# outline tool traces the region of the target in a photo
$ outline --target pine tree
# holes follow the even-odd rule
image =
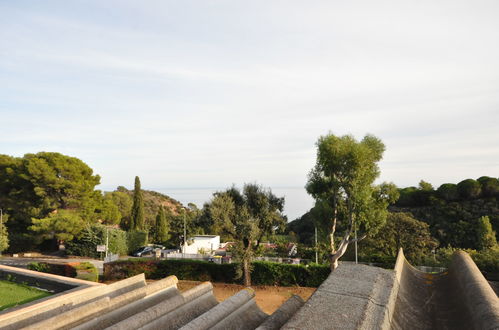
[[[155,232],[156,236],[155,238],[157,243],[163,243],[168,240],[168,232],[169,230],[167,221],[163,207],[164,206],[160,206],[156,219],[156,225]]]
[[[144,205],[142,193],[140,180],[138,176],[135,177],[135,182],[133,198],[133,204],[131,213],[131,217],[130,230],[144,230]]]

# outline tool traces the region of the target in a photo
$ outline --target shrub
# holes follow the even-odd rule
[[[471,249],[466,249],[462,251],[467,252],[476,264],[480,271],[484,272],[499,273],[499,247],[496,247],[485,250],[479,251]],[[428,266],[441,267],[449,267],[452,260],[452,256],[454,252],[460,249],[449,247],[438,249],[435,257],[431,256],[427,256],[423,263]]]
[[[97,269],[92,263],[88,262],[83,262],[81,263],[77,263],[73,266],[76,271],[76,278],[89,281],[98,282],[98,271]]]
[[[66,252],[71,255],[84,256],[94,258],[99,258],[101,253],[96,251],[96,246],[99,245],[105,244],[106,240],[106,226],[99,224],[95,224],[83,230],[77,238],[66,244]],[[127,255],[127,237],[125,231],[118,229],[107,229],[109,236],[109,251],[119,255]]]
[[[32,263],[28,263],[27,268],[30,270],[41,272],[49,273],[50,272],[50,268],[49,264],[42,262],[30,262]]]
[[[164,260],[160,261],[149,259],[131,259],[104,264],[104,276],[106,280],[117,279],[122,279],[142,273],[149,279],[156,279],[163,278],[170,275],[174,275],[183,280],[189,280],[206,281],[230,283],[241,283],[241,279],[236,280],[236,274],[237,264],[217,264],[205,261],[189,260]],[[253,263],[252,278],[253,285],[306,286],[318,287],[329,275],[329,266],[325,265],[312,265],[308,266],[298,265],[293,265],[259,261]]]
[[[47,273],[80,279],[97,282],[98,280],[98,270],[92,263],[88,262],[74,262],[70,263],[62,264],[39,262],[30,262],[27,267],[31,270]]]
[[[137,230],[135,231],[130,231],[126,233],[127,241],[127,245],[128,253],[131,253],[141,247],[146,245],[148,240],[148,235],[147,231],[143,231]]]

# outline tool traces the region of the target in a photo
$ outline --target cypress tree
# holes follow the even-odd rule
[[[142,193],[140,180],[138,176],[136,176],[135,181],[133,199],[133,204],[131,213],[131,217],[130,230],[144,230],[144,205]]]
[[[157,243],[163,243],[168,240],[168,232],[169,230],[166,217],[164,211],[163,206],[160,206],[156,219],[156,236],[155,238]]]

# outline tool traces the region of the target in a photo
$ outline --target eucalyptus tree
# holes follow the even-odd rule
[[[386,220],[388,204],[396,197],[397,192],[395,186],[391,184],[385,184],[375,187],[374,182],[380,173],[378,163],[382,158],[385,147],[381,140],[371,135],[366,135],[360,142],[350,135],[338,137],[332,134],[320,137],[317,143],[317,155],[316,164],[309,174],[306,190],[318,201],[327,203],[331,210],[329,225],[330,260],[331,270],[337,269],[338,261],[346,251],[349,244],[365,238],[368,232],[376,232]],[[336,245],[335,236],[339,222],[345,232],[340,242]],[[358,230],[361,236],[352,237]]]
[[[236,244],[232,247],[235,259],[239,261],[242,268],[239,269],[239,274],[244,276],[244,283],[247,287],[251,285],[251,262],[254,257],[254,251],[258,244],[260,239],[265,235],[271,235],[274,231],[285,223],[285,218],[282,213],[285,199],[276,197],[271,191],[255,184],[246,184],[242,192],[234,187],[221,192],[216,192],[213,199],[206,206],[209,210],[210,217],[219,229],[225,234],[234,239]]]

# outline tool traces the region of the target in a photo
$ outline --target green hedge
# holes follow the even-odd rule
[[[236,272],[237,264],[217,264],[205,261],[189,260],[171,260],[129,259],[104,264],[104,276],[106,280],[113,280],[127,278],[142,273],[149,279],[156,279],[163,278],[170,275],[174,275],[181,280],[190,280],[205,281],[242,284],[242,279],[236,279]],[[319,265],[293,265],[259,261],[253,263],[252,278],[252,285],[300,286],[317,287],[328,277],[330,271],[329,266]]]
[[[100,258],[101,253],[96,251],[97,245],[103,245],[106,241],[106,226],[99,224],[93,224],[81,232],[77,238],[66,244],[66,252],[70,255],[91,257],[92,258]],[[125,231],[118,229],[108,229],[107,232],[109,235],[109,251],[119,255],[127,255],[127,235]]]
[[[98,282],[98,270],[92,263],[88,262],[74,262],[70,263],[62,264],[39,262],[30,262],[27,267],[31,270],[58,275],[80,279],[84,280]]]

